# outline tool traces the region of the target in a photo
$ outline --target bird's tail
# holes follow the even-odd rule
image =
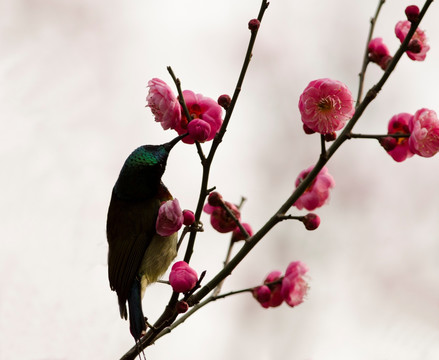
[[[130,323],[130,331],[137,343],[146,332],[146,324],[142,309],[141,300],[141,285],[140,280],[136,277],[133,282],[128,298],[129,321]]]

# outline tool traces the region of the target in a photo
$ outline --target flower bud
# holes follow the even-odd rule
[[[314,230],[318,228],[320,224],[320,220],[319,216],[313,213],[308,213],[308,214],[304,216],[302,221],[306,229],[312,231],[310,230]]]
[[[335,140],[337,136],[338,135],[334,132],[330,133],[324,134],[324,138],[326,142],[330,142]]]
[[[419,10],[418,6],[414,5],[409,5],[411,6],[407,6],[405,10],[405,15],[406,13],[407,18],[410,22],[414,22],[418,21],[419,15]]]
[[[178,200],[174,199],[165,202],[160,206],[156,222],[156,232],[161,236],[168,236],[173,234],[178,231],[181,227],[183,223],[183,216]]]
[[[268,286],[264,285],[253,289],[253,292],[252,292],[255,299],[262,304],[268,303],[270,300],[271,295],[271,291]]]
[[[208,122],[205,121],[197,118],[192,120],[188,123],[187,129],[190,137],[195,141],[202,143],[206,141],[208,139],[211,132],[211,127]]]
[[[208,197],[208,204],[212,206],[219,206],[222,204],[223,200],[222,195],[215,191],[213,192],[211,192]]]
[[[226,110],[229,108],[231,101],[230,95],[224,94],[220,96],[219,95],[218,101],[217,99],[218,104]]]
[[[198,277],[196,271],[191,268],[187,263],[183,261],[179,261],[174,264],[171,270],[169,277],[169,281],[172,287],[175,292],[185,293],[193,289],[198,281]]]
[[[176,305],[177,314],[178,313],[185,313],[189,308],[189,306],[187,302],[185,301],[178,301]]]
[[[248,26],[248,27],[252,32],[258,30],[260,26],[260,21],[257,19],[253,19],[249,21]]]
[[[310,128],[305,124],[303,124],[303,129],[305,133],[306,134],[311,135],[309,134],[313,134],[316,132]]]
[[[188,209],[184,210],[183,211],[183,223],[185,226],[189,226],[193,224],[195,220],[195,218],[194,213],[190,210],[186,210]]]

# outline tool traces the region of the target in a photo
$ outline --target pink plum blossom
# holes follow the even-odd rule
[[[409,49],[411,46],[412,51],[407,50],[406,52],[409,58],[415,61],[421,61],[425,60],[428,51],[430,47],[427,43],[427,39],[425,34],[423,30],[417,28],[409,44]],[[407,20],[403,21],[399,21],[396,25],[395,28],[395,33],[401,42],[402,43],[405,39],[409,31],[411,26],[411,22]],[[416,51],[412,50],[416,49]]]
[[[335,186],[335,182],[333,178],[329,173],[327,168],[323,167],[322,169],[305,191],[294,204],[299,210],[304,208],[310,211],[322,206],[328,201],[329,197],[329,190]],[[297,188],[300,184],[312,170],[315,166],[310,166],[309,168],[301,172],[296,180],[295,184]]]
[[[178,200],[174,199],[165,202],[160,206],[156,223],[156,232],[161,236],[168,236],[173,234],[179,230],[182,226],[184,218]]]
[[[436,154],[439,150],[439,121],[435,111],[423,108],[423,109],[418,110],[410,120],[408,125],[411,134],[409,140],[410,150],[414,153],[423,157],[430,157]]]
[[[345,125],[346,121],[350,119],[355,112],[354,103],[350,90],[340,81],[325,78],[311,81],[300,97],[299,102],[299,109],[301,114],[302,122],[310,129],[321,134],[327,134],[341,129]]]
[[[397,138],[389,137],[380,142],[391,157],[397,162],[401,162],[413,156],[413,152],[410,150],[409,143],[409,138],[405,137]],[[390,120],[388,124],[388,134],[410,134],[409,126],[409,122],[413,115],[406,113],[400,113],[393,116]]]
[[[169,281],[172,287],[175,292],[185,293],[193,289],[198,281],[198,276],[195,270],[190,267],[185,261],[180,261],[175,263],[172,267],[169,277]]]
[[[282,305],[283,299],[281,292],[281,281],[282,273],[276,270],[268,274],[262,286],[253,289],[253,295],[258,302],[265,308],[272,307],[276,307]],[[279,280],[279,282],[275,284],[269,284],[277,281]]]
[[[240,228],[238,227],[237,227],[233,230],[232,237],[232,241],[235,241],[246,240],[246,236],[242,233]],[[251,227],[248,223],[241,223],[242,227],[246,230],[249,236],[251,236],[253,235],[253,231]]]
[[[163,81],[157,78],[154,78],[148,82],[149,91],[146,99],[147,101],[147,106],[150,107],[156,121],[160,123],[164,130],[173,129],[181,122],[181,107],[177,99],[168,85]]]
[[[216,230],[221,233],[225,233],[233,231],[237,226],[235,221],[226,211],[222,206],[213,206],[208,203],[203,208],[204,212],[211,215],[210,220],[212,227]],[[225,204],[231,211],[236,218],[236,219],[240,220],[240,212],[238,208],[233,204],[226,201],[225,200]]]
[[[369,58],[370,61],[375,63],[379,65],[383,70],[386,70],[388,63],[393,59],[387,47],[384,43],[382,38],[375,38],[370,41],[368,46]]]
[[[289,264],[286,270],[284,278],[282,280],[281,293],[283,298],[288,305],[292,307],[296,306],[303,302],[304,297],[306,294],[308,286],[302,276],[305,275],[308,270],[307,266],[302,262],[298,261],[294,261]]]
[[[288,264],[284,277],[280,271],[272,271],[266,278],[263,285],[253,289],[253,297],[265,308],[280,306],[284,300],[289,306],[293,307],[302,303],[308,289],[308,286],[303,277],[308,271],[307,267],[303,262],[295,261]]]
[[[191,122],[195,119],[199,119],[195,126],[199,129],[192,129],[192,134],[189,130],[189,135],[182,139],[182,141],[191,145],[201,133],[205,133],[202,137],[205,141],[209,141],[213,139],[220,128],[222,124],[222,109],[220,105],[212,99],[204,96],[200,94],[196,94],[189,90],[183,91],[183,96],[190,115],[192,117]],[[180,121],[176,125],[175,130],[181,135],[188,132],[188,121],[182,109]],[[209,131],[207,126],[201,127],[200,121],[207,123],[210,127]]]

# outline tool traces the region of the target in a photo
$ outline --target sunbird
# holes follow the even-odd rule
[[[161,180],[165,170],[168,157],[171,150],[186,134],[184,134],[167,143],[160,145],[143,145],[134,150],[127,158],[121,170],[118,178],[113,188],[108,211],[106,231],[109,248],[108,255],[108,272],[110,288],[117,293],[121,319],[126,319],[129,315],[130,329],[131,333],[137,343],[146,332],[146,320],[143,314],[141,301],[143,297],[146,286],[158,280],[165,272],[177,254],[177,233],[163,237],[156,233],[156,222],[159,208],[162,202],[174,199]],[[128,300],[128,313],[126,304]]]

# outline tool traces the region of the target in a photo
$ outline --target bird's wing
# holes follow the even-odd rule
[[[155,232],[155,223],[160,202],[160,199],[150,199],[134,202],[120,199],[113,193],[108,212],[107,223],[107,238],[109,246],[108,259],[108,272],[111,289],[117,292],[122,317],[126,318],[126,309],[125,304],[131,287],[146,250]]]
[[[156,198],[137,201],[122,200],[113,192],[109,207],[107,219],[107,238],[109,246],[108,259],[108,272],[110,285],[111,289],[116,291],[118,296],[121,316],[126,319],[127,317],[126,303],[131,286],[137,273],[145,253],[155,233],[155,227],[158,210],[162,201],[173,199],[165,186],[162,183]]]

